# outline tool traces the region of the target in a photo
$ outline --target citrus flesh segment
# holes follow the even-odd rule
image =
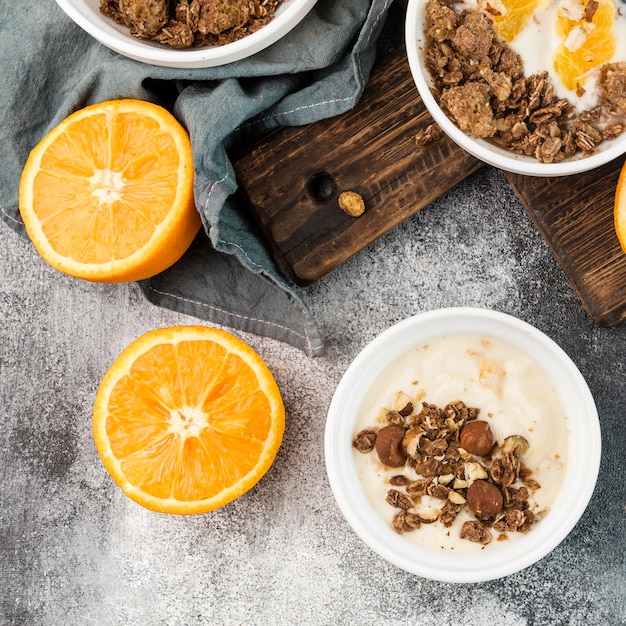
[[[615,231],[623,252],[626,254],[626,163],[624,163],[620,172],[616,189],[614,208],[614,223]]]
[[[590,23],[584,16],[580,19],[572,19],[560,9],[557,11],[556,30],[560,40],[553,62],[553,69],[565,87],[570,90],[576,90],[583,87],[586,81],[588,72],[611,60],[615,52],[616,46],[614,27],[616,16],[616,9],[613,0],[600,0],[599,4]],[[582,0],[582,4],[586,8],[591,0]]]
[[[545,0],[499,0],[495,3],[496,13],[490,12],[492,17],[494,30],[506,41],[510,43],[515,39],[527,24],[539,6],[545,5]],[[492,4],[487,1],[484,6]]]
[[[202,224],[194,204],[193,187],[193,157],[188,134],[176,119],[163,108],[148,102],[127,99],[98,103],[75,112],[50,131],[30,153],[20,180],[19,207],[28,234],[42,257],[54,267],[71,275],[89,280],[107,282],[138,280],[157,274],[176,262],[188,248]]]
[[[253,487],[269,469],[281,444],[285,419],[284,408],[278,387],[271,373],[259,355],[249,346],[228,332],[201,326],[179,326],[150,331],[129,345],[117,358],[105,376],[96,395],[93,414],[94,439],[103,464],[124,493],[139,504],[156,511],[181,514],[203,513],[224,506]]]

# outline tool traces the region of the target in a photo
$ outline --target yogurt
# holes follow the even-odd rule
[[[531,510],[537,515],[548,514],[562,482],[567,461],[568,422],[561,404],[545,373],[526,353],[503,341],[475,335],[460,334],[439,338],[406,353],[389,367],[371,388],[361,409],[355,427],[355,435],[365,429],[384,426],[386,410],[392,407],[398,392],[404,392],[418,404],[424,402],[441,407],[460,399],[468,406],[480,409],[479,419],[489,423],[496,442],[501,444],[507,436],[520,435],[528,441],[530,447],[521,459],[540,487],[531,491],[529,502]],[[501,537],[493,530],[494,541],[485,546],[459,538],[460,529],[464,521],[476,519],[465,506],[449,529],[438,523],[426,524],[403,536],[423,546],[439,550],[464,552],[496,549],[504,542],[499,540],[514,541],[523,535],[513,532]],[[390,478],[402,473],[414,479],[419,477],[409,468],[390,468],[383,465],[375,452],[364,454],[355,450],[354,459],[363,488],[372,505],[389,524],[398,510],[386,502]],[[419,513],[443,507],[443,501],[424,496],[418,506]]]
[[[567,98],[580,111],[592,108],[596,105],[597,95],[595,88],[595,77],[592,72],[585,82],[585,92],[581,97],[573,90],[567,89],[561,82],[553,67],[553,60],[560,42],[555,28],[557,12],[561,4],[570,0],[544,0],[527,24],[513,41],[508,44],[523,59],[525,76],[547,71],[554,87],[555,95],[560,98]],[[616,45],[614,55],[608,62],[626,61],[626,4],[616,1],[616,18],[614,26]],[[465,0],[454,5],[456,11],[459,12],[464,9],[479,9],[485,4],[485,0]]]

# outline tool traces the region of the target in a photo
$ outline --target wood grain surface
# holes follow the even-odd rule
[[[553,178],[537,178],[506,173],[506,178],[529,213],[560,264],[582,303],[594,322],[603,326],[612,326],[626,319],[626,254],[622,251],[614,229],[613,205],[617,180],[624,161],[622,157],[598,169],[577,175]]]
[[[278,129],[233,162],[242,191],[284,270],[297,284],[307,284],[324,276],[377,238],[392,229],[483,165],[445,137],[420,149],[414,141],[418,131],[433,123],[414,87],[404,48],[400,47],[375,68],[359,105],[347,114],[302,127]],[[568,177],[538,178],[507,174],[507,179],[539,229],[594,323],[609,327],[626,320],[626,255],[622,252],[613,227],[613,204],[616,182],[625,159],[621,158],[600,169]],[[348,217],[338,206],[337,197],[343,191],[355,191],[365,199],[366,211],[360,218]]]
[[[445,137],[423,148],[418,148],[415,141],[416,133],[433,122],[420,99],[410,74],[404,45],[392,53],[374,69],[360,102],[353,111],[303,127],[279,129],[233,163],[241,189],[273,247],[278,260],[296,283],[306,284],[319,279],[373,241],[421,209],[482,165]],[[366,212],[358,218],[347,216],[338,206],[338,195],[344,191],[354,191],[364,198]]]

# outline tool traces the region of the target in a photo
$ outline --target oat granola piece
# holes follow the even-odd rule
[[[357,450],[362,453],[368,453],[374,449],[377,435],[376,431],[372,429],[364,429],[357,434],[353,441],[353,447]]]
[[[201,4],[198,21],[198,29],[200,33],[219,35],[225,31],[240,28],[244,26],[250,17],[250,7],[248,2],[243,2],[235,0],[201,0]]]
[[[395,489],[388,490],[386,500],[391,506],[405,510],[412,509],[414,504],[413,501],[410,497]]]
[[[478,521],[469,520],[464,522],[460,534],[460,538],[485,545],[491,542],[492,537],[491,534],[483,524]]]
[[[185,23],[174,20],[170,20],[166,26],[162,28],[156,37],[156,41],[170,46],[176,49],[182,49],[191,47],[194,43],[195,37],[191,28]]]
[[[419,515],[405,510],[401,510],[393,517],[392,524],[393,529],[400,534],[413,531],[420,528],[422,521]]]
[[[489,20],[482,12],[474,11],[464,11],[461,16],[462,23],[457,29],[452,38],[452,43],[456,50],[467,58],[475,60],[480,60],[487,56],[491,47],[494,37],[494,33]]]
[[[101,11],[112,18],[117,22],[127,26],[130,30],[131,35],[140,38],[151,38],[168,22],[168,4],[166,0],[101,0]]]
[[[441,106],[448,111],[460,129],[476,138],[482,138],[493,137],[497,130],[494,116],[490,103],[490,87],[485,83],[469,82],[462,86],[455,86],[443,91],[440,101]]]
[[[443,136],[443,132],[439,125],[435,123],[433,123],[422,129],[416,134],[415,141],[417,147],[423,147],[432,143],[438,140]]]
[[[347,191],[340,194],[338,200],[339,207],[348,215],[352,217],[359,217],[365,212],[365,204],[361,195],[352,191]]]
[[[626,62],[606,64],[601,70],[598,86],[601,98],[606,104],[612,114],[622,115],[626,113]]]
[[[426,9],[426,35],[436,41],[442,41],[452,38],[456,30],[458,22],[458,17],[456,13],[453,9],[441,2],[428,2]]]

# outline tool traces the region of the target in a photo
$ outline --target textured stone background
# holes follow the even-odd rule
[[[231,624],[301,624],[548,625],[615,626],[624,622],[626,578],[624,557],[626,446],[623,439],[626,398],[626,326],[599,329],[591,323],[541,237],[497,170],[486,167],[312,287],[303,290],[328,341],[327,355],[313,360],[288,345],[250,335],[241,335],[264,357],[280,385],[288,411],[285,441],[271,470],[253,490],[219,512],[185,519],[146,512],[119,492],[101,466],[91,436],[90,411],[99,380],[121,349],[145,330],[172,324],[198,321],[147,304],[135,285],[93,285],[68,278],[45,265],[28,243],[3,226],[0,230],[0,474],[0,623],[32,625]],[[348,527],[332,497],[322,456],[325,416],[333,391],[348,364],[373,337],[393,323],[418,312],[452,304],[490,307],[528,320],[558,342],[579,366],[597,400],[604,440],[601,474],[592,502],[576,528],[560,546],[534,566],[503,580],[477,585],[452,585],[423,580],[389,565],[367,548]]]
[[[49,268],[26,241],[0,225],[0,589],[0,624],[29,626],[349,624],[440,626],[543,626],[547,625],[616,626],[626,622],[626,487],[626,324],[612,329],[594,327],[530,219],[496,169],[486,167],[316,284],[301,291],[326,337],[327,354],[312,360],[287,344],[240,333],[267,361],[282,391],[287,411],[287,427],[283,445],[270,471],[255,488],[221,511],[188,518],[166,516],[146,511],[123,496],[104,471],[93,445],[90,420],[94,394],[107,367],[130,341],[151,328],[199,321],[149,305],[135,285],[95,285],[71,279]],[[566,350],[586,377],[598,406],[604,442],[599,482],[587,511],[566,540],[537,564],[503,580],[476,585],[444,584],[421,579],[384,562],[359,540],[342,517],[328,485],[322,452],[325,417],[333,391],[349,363],[372,338],[395,322],[422,311],[454,305],[488,307],[512,314],[537,326]],[[399,41],[402,32],[399,8],[392,16],[381,46]]]

